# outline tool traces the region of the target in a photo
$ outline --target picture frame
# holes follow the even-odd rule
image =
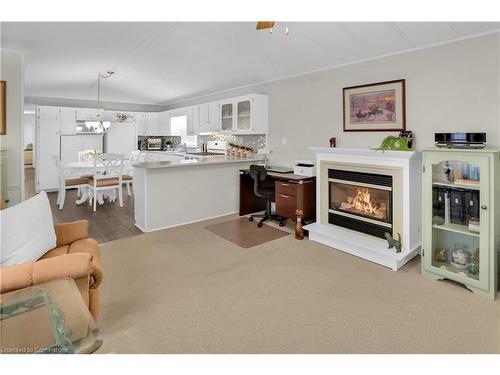
[[[394,131],[402,131],[406,129],[405,79],[397,80],[373,83],[343,88],[343,128],[344,132],[371,132]]]
[[[6,135],[7,120],[6,111],[7,111],[6,100],[6,81],[0,81],[0,135]]]

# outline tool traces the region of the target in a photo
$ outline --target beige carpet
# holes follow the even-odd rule
[[[477,296],[455,284],[428,280],[420,276],[419,260],[415,259],[400,271],[396,272],[307,240],[298,241],[292,236],[283,237],[246,250],[226,241],[204,228],[211,223],[224,222],[236,216],[231,216],[115,241],[101,246],[105,278],[102,287],[102,314],[99,322],[105,342],[98,353],[485,353],[500,352],[500,300],[492,301]]]

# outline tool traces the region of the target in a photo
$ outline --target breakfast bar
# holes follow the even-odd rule
[[[135,225],[144,232],[148,232],[203,220],[228,214],[237,213],[239,205],[239,170],[263,161],[258,157],[240,158],[221,156],[223,157],[190,159],[180,158],[176,160],[165,161],[143,162],[134,165],[134,191]]]

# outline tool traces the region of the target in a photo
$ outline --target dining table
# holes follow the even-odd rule
[[[87,160],[85,161],[63,163],[64,175],[69,177],[73,176],[78,177],[84,175],[93,175],[96,171],[99,173],[105,173],[105,166],[96,166],[93,160]],[[110,188],[110,191],[99,191],[97,196],[97,200],[100,205],[104,205],[104,195],[110,196],[111,199],[115,200],[115,190]],[[84,203],[92,198],[90,189],[84,189],[80,198],[75,201],[76,204],[79,205]],[[123,165],[123,170],[125,171],[129,168],[128,160],[124,160]]]

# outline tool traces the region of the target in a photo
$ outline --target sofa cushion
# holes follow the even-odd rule
[[[68,254],[69,250],[69,245],[63,245],[65,246],[60,246],[50,250],[41,257],[40,259],[45,259],[59,256],[63,255]]]
[[[56,246],[56,237],[53,225],[52,215],[48,198],[46,193],[43,191],[35,196],[12,207],[0,211],[1,244],[0,261],[0,266],[2,267],[36,261],[48,251]]]

